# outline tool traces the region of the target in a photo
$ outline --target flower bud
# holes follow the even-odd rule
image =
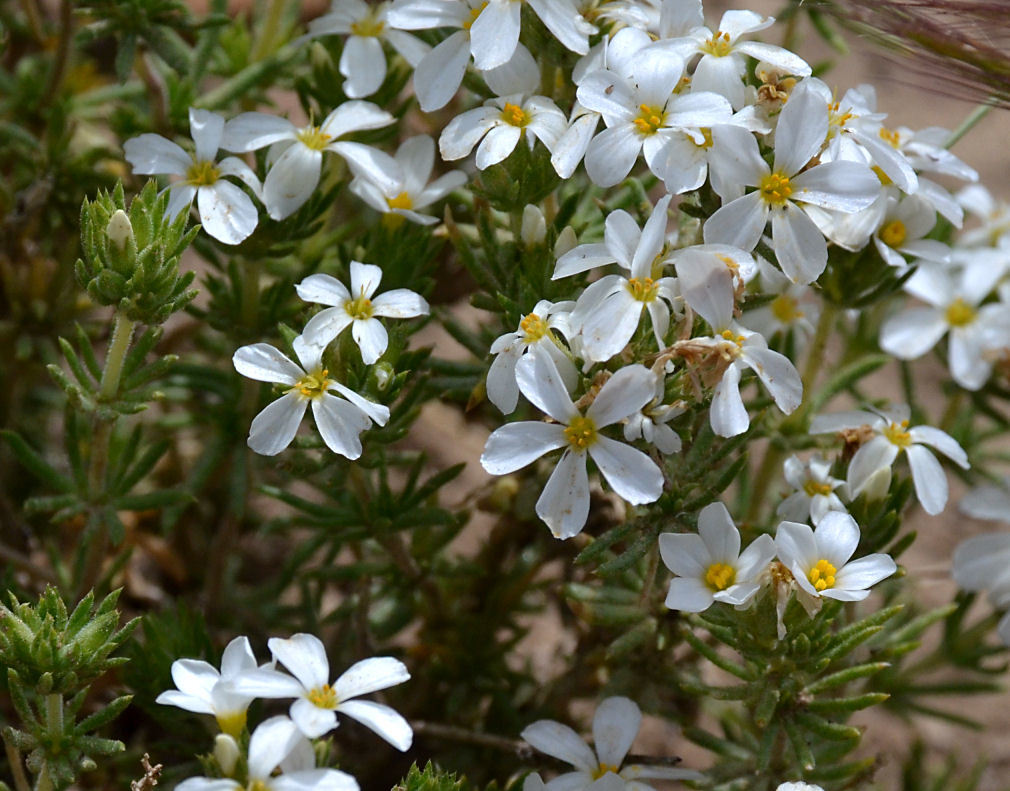
[[[576,247],[578,242],[575,232],[571,226],[566,226],[560,233],[556,241],[554,248],[554,253],[556,257],[560,257]]]
[[[860,488],[858,494],[863,494],[868,502],[874,502],[883,499],[887,494],[889,490],[892,476],[890,466],[885,466],[873,473]]]
[[[237,742],[232,736],[222,733],[215,736],[214,755],[215,759],[222,773],[226,777],[231,777],[234,771],[241,754]]]
[[[119,250],[124,250],[127,246],[129,242],[133,240],[133,232],[132,225],[128,216],[122,209],[118,209],[112,216],[106,228],[106,233],[111,243],[116,246]]]
[[[376,387],[381,391],[385,391],[391,382],[395,373],[393,366],[386,362],[381,362],[374,366],[373,371],[376,382]]]
[[[521,240],[526,247],[532,247],[543,243],[546,237],[546,220],[540,208],[532,204],[528,204],[524,207],[520,234]]]

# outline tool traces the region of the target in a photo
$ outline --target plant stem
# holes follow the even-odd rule
[[[64,720],[63,698],[60,693],[51,693],[46,695],[46,708],[47,726],[50,738],[58,745],[62,739]]]
[[[72,36],[72,4],[70,0],[63,0],[60,4],[59,33],[55,61],[44,93],[38,106],[43,108],[50,107],[63,81],[69,56]]]
[[[113,401],[118,394],[123,367],[132,338],[135,323],[118,311],[114,320],[112,335],[99,387],[98,400],[102,402]],[[104,492],[108,457],[108,448],[114,418],[97,415],[94,422],[89,467],[89,490],[93,498]]]
[[[279,29],[286,4],[285,0],[268,0],[268,8],[257,39],[250,54],[250,62],[256,62],[262,60],[269,54],[274,40],[274,35]]]
[[[944,143],[944,149],[950,149],[963,137],[977,125],[980,121],[986,117],[996,104],[996,97],[992,96],[985,101],[978,105],[962,122],[951,134]]]
[[[26,775],[19,750],[12,745],[5,737],[4,740],[5,749],[8,761],[14,781],[15,791],[31,791],[31,787]]]

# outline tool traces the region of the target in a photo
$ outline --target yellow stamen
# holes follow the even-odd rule
[[[910,446],[911,442],[910,434],[908,431],[909,421],[904,419],[900,424],[892,423],[884,429],[883,434],[891,443],[901,448],[906,448]]]
[[[533,343],[543,338],[546,334],[548,330],[546,322],[535,313],[530,313],[521,320],[520,325],[521,330],[525,333],[524,337],[525,343]]]
[[[894,248],[898,247],[906,241],[907,237],[907,228],[901,220],[895,219],[885,224],[881,229],[879,233],[880,239],[888,246]]]
[[[269,785],[265,781],[257,779],[252,781],[248,787],[247,791],[269,791]]]
[[[364,37],[377,37],[383,33],[385,27],[385,23],[376,17],[375,11],[373,8],[365,17],[351,24],[350,29],[352,35]]]
[[[832,488],[830,484],[826,483],[821,483],[813,479],[809,479],[803,484],[803,489],[806,494],[811,497],[819,495],[826,496],[832,494]]]
[[[890,144],[893,148],[898,149],[900,144],[900,136],[898,132],[893,130],[887,129],[886,127],[882,127],[879,131],[879,136],[885,141]]]
[[[847,122],[855,116],[850,112],[840,113],[840,107],[838,102],[833,102],[829,107],[829,126],[839,128],[844,127]]]
[[[651,135],[656,133],[662,125],[665,119],[665,112],[662,108],[640,104],[640,115],[634,119],[633,123],[642,135]]]
[[[572,448],[579,451],[584,450],[596,442],[597,438],[597,430],[594,422],[591,418],[582,416],[575,416],[564,430],[564,436]]]
[[[409,210],[413,208],[413,202],[411,197],[405,190],[393,198],[387,198],[387,203],[390,209],[400,209]]]
[[[658,287],[653,279],[649,277],[643,278],[632,278],[628,280],[626,288],[632,295],[635,300],[645,303],[649,303],[656,299],[658,292]]]
[[[704,139],[703,143],[699,144],[695,142],[696,147],[706,150],[710,149],[713,144],[712,132],[710,128],[703,128],[705,127],[699,129]]]
[[[960,327],[968,325],[975,321],[977,314],[975,308],[963,300],[962,298],[958,297],[946,307],[945,317],[948,324],[954,327]]]
[[[526,126],[531,120],[529,115],[520,106],[510,103],[506,103],[501,113],[501,118],[510,125],[522,128]]]
[[[219,180],[220,172],[215,163],[207,160],[195,162],[187,169],[186,176],[186,182],[191,185],[196,187],[213,185]]]
[[[799,309],[798,299],[788,294],[783,293],[776,297],[771,303],[770,308],[773,315],[782,324],[789,325],[804,317],[804,312]]]
[[[732,585],[735,581],[736,569],[730,565],[722,563],[714,563],[707,569],[704,580],[707,586],[715,592],[723,591]]]
[[[299,393],[304,397],[314,399],[320,399],[326,392],[328,387],[332,380],[328,379],[328,369],[322,369],[307,374],[298,381],[293,389]]]
[[[763,177],[759,186],[759,190],[762,197],[768,204],[779,207],[784,206],[790,197],[793,191],[789,178],[781,173],[776,172]]]
[[[470,10],[469,18],[464,21],[462,25],[463,30],[469,30],[488,4],[487,0],[479,6]]]
[[[738,346],[742,344],[745,340],[745,336],[741,335],[736,335],[730,330],[725,330],[721,332],[721,337],[726,340],[731,341]]]
[[[875,165],[870,168],[877,176],[880,183],[884,186],[889,186],[893,184],[893,180],[889,177],[879,165]]]
[[[729,34],[724,32],[716,32],[712,37],[702,44],[700,48],[704,53],[720,57],[725,57],[731,53],[732,47]]]
[[[808,576],[809,581],[817,591],[822,591],[835,586],[835,576],[837,569],[828,561],[824,559],[820,559],[814,567],[810,569]]]
[[[322,132],[319,127],[314,126],[310,126],[297,133],[297,140],[307,147],[312,150],[319,151],[323,150],[332,138],[332,136]]]
[[[344,308],[347,314],[356,320],[366,320],[372,317],[374,309],[370,300],[366,297],[362,295],[357,298],[344,303]]]
[[[334,709],[337,704],[337,696],[335,691],[329,684],[325,684],[321,687],[315,688],[308,693],[308,700],[315,706],[326,709]]]
[[[619,770],[618,766],[601,763],[594,769],[590,773],[593,780],[596,780],[609,772],[617,774]]]

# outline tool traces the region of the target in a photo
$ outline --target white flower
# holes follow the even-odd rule
[[[824,791],[824,789],[820,786],[799,781],[791,782],[782,783],[777,787],[776,791]]]
[[[799,522],[812,521],[816,526],[829,511],[847,512],[845,507],[835,490],[840,488],[845,491],[845,482],[830,475],[831,464],[816,454],[804,464],[797,456],[793,455],[784,462],[784,478],[796,491],[785,499],[776,510],[777,515],[788,521]]]
[[[496,339],[490,348],[490,353],[495,356],[487,375],[486,389],[489,400],[504,414],[510,414],[517,406],[519,393],[516,376],[516,366],[522,356],[528,352],[546,353],[550,355],[567,389],[573,388],[577,382],[578,374],[574,364],[559,345],[554,331],[568,329],[567,316],[574,303],[566,302],[555,304],[542,300],[534,306],[533,311],[522,318],[516,331],[504,334]]]
[[[907,269],[908,264],[902,254],[944,264],[950,257],[950,249],[941,242],[924,238],[936,224],[936,210],[931,204],[916,195],[899,200],[892,198],[888,200],[885,214],[878,229],[873,236],[874,245],[886,263],[901,270]]]
[[[350,261],[350,291],[334,277],[324,274],[312,274],[295,286],[299,297],[306,301],[331,306],[312,317],[303,329],[303,336],[308,343],[324,348],[350,325],[352,336],[359,348],[364,362],[370,365],[381,357],[388,345],[388,334],[377,317],[396,318],[408,318],[425,315],[429,312],[428,303],[419,295],[407,289],[395,289],[372,298],[381,281],[382,271],[376,266]]]
[[[855,162],[837,161],[817,165],[807,170],[802,170],[820,152],[828,131],[827,111],[820,97],[803,82],[795,88],[779,117],[775,138],[774,164],[771,169],[760,154],[756,140],[751,137],[748,145],[738,152],[732,177],[740,184],[756,187],[754,191],[725,205],[709,218],[704,227],[704,241],[730,244],[752,251],[759,240],[770,216],[774,250],[781,270],[794,282],[809,283],[821,275],[827,263],[827,247],[822,233],[799,206],[808,204],[846,213],[855,212],[870,205],[880,192],[880,181],[867,166]]]
[[[815,324],[820,311],[816,295],[810,286],[791,282],[787,277],[763,258],[758,257],[757,268],[760,273],[761,285],[760,293],[764,295],[775,295],[771,301],[760,307],[746,311],[744,319],[747,326],[769,338],[778,333],[795,331],[797,339],[801,341],[815,332]]]
[[[954,277],[948,268],[938,264],[923,263],[903,286],[905,290],[925,302],[929,306],[914,307],[890,318],[881,328],[880,345],[883,350],[903,360],[915,359],[927,352],[949,331],[948,363],[953,380],[966,389],[979,390],[992,373],[993,359],[987,352],[991,348],[1010,344],[1010,318],[1004,305],[997,303],[979,305],[993,289],[1003,271],[983,260],[976,265],[963,268],[959,277]]]
[[[583,791],[592,787],[597,790],[614,791],[628,790],[651,791],[652,786],[639,782],[639,778],[672,780],[683,779],[702,779],[698,772],[670,767],[635,765],[621,766],[640,728],[642,716],[639,707],[628,698],[615,696],[604,699],[597,708],[593,722],[593,736],[595,751],[586,744],[571,727],[552,720],[539,720],[526,727],[520,736],[537,750],[573,766],[575,771],[563,774],[548,783],[546,788],[570,791]]]
[[[961,542],[954,553],[952,571],[955,582],[964,590],[975,592],[986,591],[993,606],[998,609],[1010,608],[1010,533],[1000,532],[977,535]],[[1010,611],[999,620],[997,632],[1004,644],[1010,645]],[[1010,511],[1003,511],[1000,516],[1001,521],[1007,521],[1010,516]],[[1003,490],[1004,505],[1010,506],[1010,496]]]
[[[464,158],[479,143],[476,155],[476,167],[481,170],[507,159],[524,135],[530,150],[538,138],[550,152],[567,127],[565,116],[550,99],[540,96],[533,96],[525,99],[521,93],[488,100],[483,106],[467,111],[453,119],[444,129],[439,139],[439,148],[443,159],[449,161]]]
[[[430,136],[420,135],[404,140],[393,158],[378,150],[371,153],[368,167],[362,168],[358,166],[360,159],[352,156],[347,158],[347,162],[355,177],[349,186],[350,190],[374,209],[385,214],[402,217],[419,224],[435,224],[440,220],[436,217],[418,212],[443,198],[467,182],[466,174],[458,170],[444,174],[429,184],[434,162],[435,144]],[[343,151],[350,152],[357,148],[359,144],[346,144]]]
[[[776,531],[775,544],[779,559],[790,571],[801,589],[810,596],[831,598],[841,601],[860,601],[867,597],[871,586],[893,574],[898,569],[892,558],[886,554],[876,553],[848,562],[859,544],[860,532],[854,519],[848,514],[830,511],[814,529],[805,524],[783,521]]]
[[[289,119],[258,112],[243,113],[229,121],[225,126],[222,147],[233,152],[248,152],[271,146],[270,158],[273,163],[263,185],[263,199],[271,217],[280,220],[290,216],[309,199],[319,182],[324,150],[348,156],[338,138],[353,132],[381,128],[394,122],[393,116],[370,102],[348,101],[336,108],[318,126],[311,123],[299,129]],[[363,145],[346,148],[361,160]],[[359,168],[365,164],[359,160]]]
[[[526,398],[557,422],[523,421],[505,425],[490,434],[480,464],[491,474],[504,475],[525,467],[546,453],[559,448],[565,449],[536,504],[536,512],[557,538],[567,539],[579,533],[584,525],[589,512],[589,486],[586,464],[588,455],[617,494],[633,505],[656,501],[663,491],[663,475],[652,460],[640,451],[603,435],[600,430],[634,414],[653,397],[653,380],[649,370],[640,365],[628,366],[618,371],[605,383],[584,415],[576,409],[549,354],[531,354],[523,357],[516,366],[516,373],[520,389]]]
[[[221,730],[237,738],[246,724],[246,711],[253,697],[236,693],[230,685],[239,674],[258,667],[247,637],[241,636],[232,640],[225,649],[222,655],[220,672],[204,660],[180,659],[172,662],[171,673],[177,689],[163,692],[155,699],[159,704],[176,706],[191,712],[214,715]]]
[[[959,511],[971,517],[977,519],[998,521],[1010,525],[1010,477],[1005,477],[999,485],[991,484],[974,487],[963,497],[959,504]]]
[[[227,244],[239,244],[254,231],[258,222],[258,211],[250,198],[237,185],[225,180],[225,176],[235,176],[247,184],[258,197],[261,190],[259,181],[249,166],[234,156],[216,162],[217,151],[222,147],[222,137],[225,124],[223,117],[209,111],[190,108],[189,112],[191,132],[195,146],[195,155],[190,155],[175,143],[157,134],[144,134],[126,141],[124,145],[125,156],[139,175],[164,174],[181,177],[169,187],[168,215],[173,218],[181,211],[189,208],[196,198],[201,224],[208,234]]]
[[[761,576],[776,554],[774,542],[769,535],[760,535],[740,554],[740,534],[725,506],[720,502],[714,502],[702,509],[698,518],[698,534],[661,533],[659,537],[660,552],[664,563],[676,576],[671,582],[665,603],[668,608],[688,612],[703,612],[716,601],[741,607],[747,604],[761,587]]]
[[[579,298],[570,318],[572,328],[582,334],[584,351],[590,361],[607,361],[622,350],[634,335],[644,311],[648,311],[657,344],[662,348],[670,319],[670,306],[678,296],[675,279],[661,276],[663,264],[662,257],[666,238],[667,210],[672,196],[666,196],[657,203],[643,229],[623,210],[612,211],[606,218],[604,243],[581,244],[558,259],[552,279],[557,279],[601,265],[616,263],[629,272],[630,278],[619,275],[606,275],[590,285]]]
[[[329,662],[322,642],[313,635],[299,632],[288,639],[270,638],[268,645],[275,660],[283,664],[294,676],[290,676],[275,669],[263,668],[245,673],[236,683],[236,688],[262,698],[296,698],[290,709],[290,717],[305,736],[316,739],[338,726],[336,711],[360,722],[401,751],[406,751],[412,743],[412,729],[405,719],[390,707],[370,701],[351,700],[357,697],[405,682],[411,678],[404,664],[393,657],[379,657],[362,660],[354,664],[331,684],[329,680]]]
[[[697,53],[702,54],[692,74],[691,91],[713,91],[729,99],[735,110],[744,107],[746,95],[743,79],[747,67],[746,55],[770,64],[785,74],[807,77],[811,74],[811,68],[802,58],[783,48],[769,44],[738,40],[743,35],[763,30],[774,23],[774,17],[764,17],[750,10],[730,10],[725,12],[715,33],[703,25],[695,28],[685,37],[662,42],[659,46],[670,48],[687,61]],[[686,2],[682,5],[691,6],[696,3]]]
[[[292,721],[285,716],[275,716],[264,721],[255,730],[250,738],[247,763],[248,771],[248,785],[244,786],[233,779],[199,777],[189,778],[176,786],[177,791],[244,791],[248,788],[260,791],[358,791],[358,783],[353,777],[341,771],[327,768],[314,769],[314,762],[305,766],[303,759],[297,762],[298,768],[288,769],[288,757],[297,752],[304,757],[306,741]],[[278,767],[284,770],[281,774],[273,774]]]
[[[636,414],[629,417],[624,426],[624,437],[630,443],[640,438],[653,445],[662,453],[667,454],[679,452],[682,446],[681,440],[677,433],[665,423],[686,412],[686,405],[681,401],[669,404],[663,404],[665,393],[665,377],[654,369],[651,369],[655,383],[654,398]]]
[[[962,189],[956,196],[957,203],[980,221],[980,225],[963,233],[959,240],[960,244],[968,246],[983,245],[994,246],[1004,237],[1010,234],[1010,204],[995,198],[983,185],[971,185]]]
[[[927,426],[909,427],[910,409],[904,405],[898,405],[886,410],[844,412],[817,416],[811,421],[809,432],[814,434],[859,430],[869,431],[872,437],[858,449],[850,462],[847,474],[847,483],[852,497],[857,497],[879,470],[888,469],[902,450],[907,454],[917,497],[927,513],[934,515],[942,511],[948,498],[948,484],[942,467],[927,447],[932,447],[966,470],[970,467],[966,454],[956,440],[941,430]]]
[[[385,1],[372,6],[362,0],[332,0],[330,12],[309,22],[308,38],[334,34],[349,34],[344,43],[338,67],[345,79],[343,90],[348,97],[356,99],[371,95],[379,89],[385,79],[387,67],[381,41],[386,41],[414,68],[431,48],[415,37],[389,26],[387,16],[390,3]]]
[[[389,419],[389,407],[368,400],[331,378],[321,362],[322,348],[305,342],[302,335],[294,341],[294,350],[302,366],[297,365],[273,346],[263,343],[240,347],[233,356],[233,365],[240,374],[259,381],[278,383],[289,387],[285,394],[269,405],[253,419],[248,440],[249,447],[257,453],[270,456],[278,454],[288,446],[296,434],[307,405],[310,401],[317,427],[326,445],[333,451],[350,459],[357,459],[361,454],[360,433],[369,428],[373,422],[383,426]]]
[[[599,186],[612,186],[625,179],[641,152],[652,171],[662,178],[660,165],[665,163],[660,155],[673,135],[680,130],[688,130],[699,145],[705,144],[705,135],[699,130],[730,122],[733,109],[724,97],[710,92],[675,94],[684,70],[683,60],[673,52],[660,51],[649,45],[637,51],[635,61],[627,74],[610,70],[597,70],[586,75],[577,89],[578,100],[585,107],[601,114],[608,128],[595,136],[586,151],[585,164],[590,179]]]

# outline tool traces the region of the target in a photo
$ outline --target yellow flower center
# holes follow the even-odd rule
[[[364,37],[376,37],[382,34],[386,24],[376,16],[375,10],[370,10],[368,14],[363,18],[351,24],[350,29],[353,35]]]
[[[901,448],[906,448],[910,446],[911,442],[910,434],[908,431],[909,421],[904,419],[900,424],[892,423],[884,429],[883,434],[891,443]]]
[[[310,126],[297,133],[297,140],[311,150],[322,151],[332,138],[332,136],[322,132],[319,127],[314,126]]]
[[[710,149],[713,144],[712,132],[710,128],[701,127],[698,131],[700,131],[704,139],[702,144],[695,143],[696,147],[706,150]]]
[[[591,776],[593,780],[596,780],[609,772],[617,774],[619,770],[618,766],[601,763],[596,768],[591,771]]]
[[[315,688],[308,693],[308,700],[315,706],[326,709],[334,709],[337,704],[337,696],[335,691],[329,684],[325,684],[321,687]]]
[[[627,289],[632,295],[635,300],[645,303],[651,302],[656,299],[658,292],[658,287],[653,279],[649,277],[643,278],[632,278],[627,281]]]
[[[195,162],[186,170],[186,182],[195,187],[214,185],[219,179],[220,175],[220,171],[214,162],[207,160]]]
[[[362,295],[355,299],[345,302],[344,307],[345,311],[355,320],[367,320],[373,316],[374,310],[371,301],[366,297]]]
[[[298,381],[293,389],[306,398],[315,399],[321,398],[325,393],[331,381],[328,377],[328,369],[322,369],[311,373],[307,374]]]
[[[895,248],[904,243],[907,237],[907,228],[901,220],[895,219],[885,224],[879,232],[880,240],[890,247]]]
[[[850,112],[840,113],[840,106],[838,102],[833,102],[829,107],[829,126],[833,127],[837,130],[843,128],[849,120],[855,116]]]
[[[701,45],[701,49],[704,53],[720,57],[724,57],[730,54],[732,50],[729,34],[724,32],[715,32],[713,36]]]
[[[409,210],[413,208],[413,202],[411,197],[405,190],[393,198],[387,198],[387,203],[390,209],[400,209]]]
[[[564,436],[573,449],[581,451],[586,449],[597,441],[597,430],[594,422],[592,418],[581,416],[575,416],[564,430]]]
[[[721,336],[724,340],[731,341],[739,347],[745,340],[745,336],[741,335],[735,335],[732,331],[727,329],[721,332]]]
[[[781,173],[775,172],[763,177],[760,183],[759,188],[760,194],[766,203],[779,207],[784,206],[791,195],[793,191],[789,178]]]
[[[531,121],[530,116],[518,105],[506,102],[505,106],[501,113],[501,118],[507,123],[513,126],[523,128]]]
[[[223,733],[227,734],[238,740],[243,729],[246,723],[246,710],[215,715],[219,727]]]
[[[469,13],[469,18],[464,21],[462,25],[462,30],[469,30],[488,4],[488,0],[485,0],[480,6],[471,9]]]
[[[826,483],[821,483],[812,479],[808,479],[803,486],[803,490],[810,498],[818,495],[825,496],[832,494],[832,488],[830,484]]]
[[[948,324],[954,327],[960,327],[968,325],[975,321],[977,313],[974,307],[965,302],[962,298],[958,297],[946,307],[945,317]]]
[[[547,323],[534,312],[525,316],[520,323],[520,327],[524,334],[524,340],[528,343],[533,343],[543,338],[546,334],[548,330]]]
[[[269,791],[269,787],[267,783],[262,780],[257,779],[251,781],[246,791]]]
[[[722,563],[714,563],[708,567],[704,579],[707,586],[715,592],[723,591],[732,585],[735,581],[736,570],[733,566]]]
[[[889,177],[879,165],[875,165],[870,168],[877,176],[880,183],[884,186],[889,186],[893,184],[893,180]]]
[[[651,135],[656,133],[662,125],[665,119],[665,113],[662,108],[640,104],[640,114],[632,121],[642,135]]]
[[[893,148],[898,149],[900,142],[900,136],[898,132],[893,130],[888,129],[885,127],[881,127],[879,134],[880,138],[892,146]]]
[[[835,581],[836,568],[826,559],[820,559],[809,572],[808,579],[817,591],[822,591],[826,589],[834,587]]]
[[[800,310],[797,299],[791,295],[783,293],[776,297],[771,303],[770,308],[773,315],[782,324],[789,325],[804,317],[804,312]]]

